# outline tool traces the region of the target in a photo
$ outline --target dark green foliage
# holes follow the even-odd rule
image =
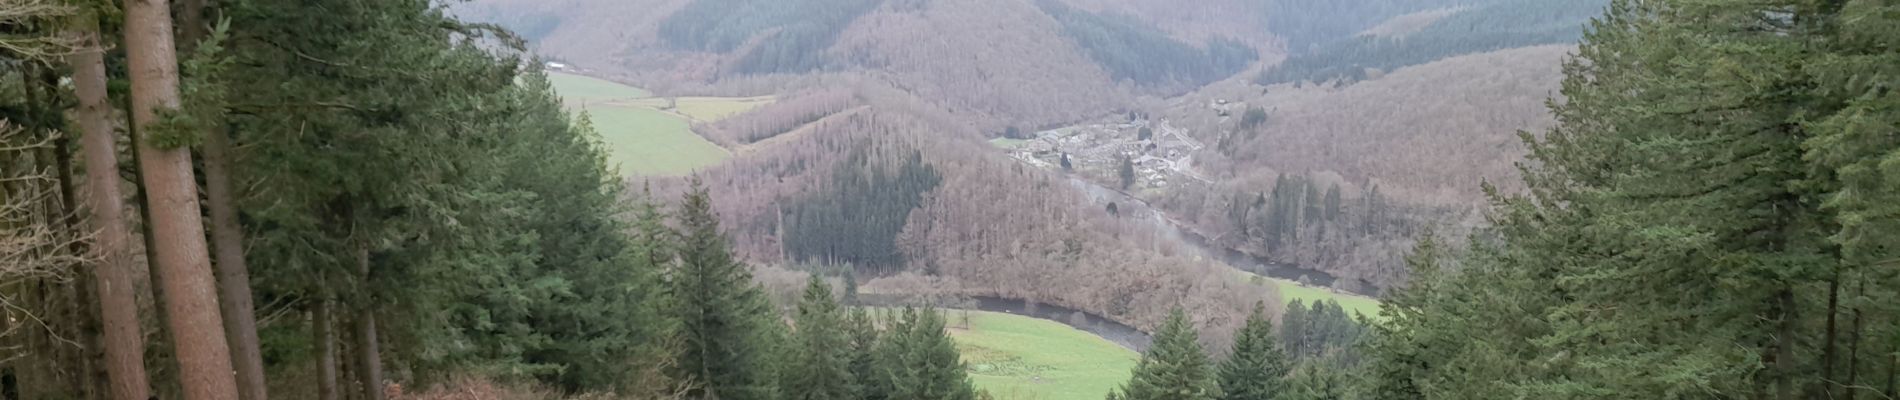
[[[1601,13],[1608,0],[1503,0],[1477,6],[1440,19],[1420,31],[1396,38],[1374,37],[1356,37],[1319,44],[1307,52],[1299,53],[1261,74],[1255,81],[1261,84],[1298,82],[1357,81],[1366,78],[1367,69],[1389,71],[1403,67],[1422,64],[1454,56],[1536,45],[1572,43],[1579,39],[1590,17]]]
[[[680,205],[676,220],[680,233],[677,263],[669,273],[668,286],[672,299],[670,315],[679,321],[682,346],[675,374],[700,385],[694,393],[726,399],[754,400],[775,398],[776,389],[774,363],[778,346],[775,329],[779,325],[762,290],[753,284],[750,272],[746,266],[734,259],[713,213],[709,196],[703,184],[694,178],[691,190]]]
[[[1154,335],[1153,342],[1138,364],[1130,381],[1120,389],[1120,397],[1127,400],[1210,400],[1223,398],[1214,366],[1198,342],[1198,335],[1183,311],[1177,307]]]
[[[976,393],[958,353],[946,330],[944,317],[934,308],[917,309],[906,308],[898,319],[890,322],[890,329],[882,334],[883,341],[878,347],[877,361],[886,377],[888,399],[955,400],[975,400]]]
[[[1264,312],[1264,304],[1257,304],[1243,327],[1236,333],[1233,347],[1225,361],[1219,367],[1219,381],[1225,400],[1269,400],[1282,398],[1278,395],[1287,389],[1283,383],[1290,368],[1286,354],[1278,344],[1279,340],[1273,332],[1271,322]]]
[[[851,367],[857,354],[852,354],[854,339],[847,330],[845,315],[833,297],[829,286],[818,275],[813,275],[798,305],[795,317],[796,329],[792,337],[790,360],[780,387],[788,400],[821,400],[853,398],[856,380]]]
[[[1137,140],[1150,140],[1153,136],[1153,132],[1152,128],[1146,126],[1142,126],[1138,131]]]
[[[888,399],[890,395],[888,376],[879,363],[879,355],[881,350],[877,328],[873,317],[864,308],[854,308],[849,313],[844,325],[849,342],[847,352],[852,391],[862,400],[879,400]]]
[[[738,60],[735,73],[803,72],[826,67],[822,54],[854,19],[881,4],[881,0],[696,0],[666,18],[659,27],[660,37],[670,46],[680,49],[725,53],[733,51],[761,34],[769,35]]]
[[[1065,35],[1073,38],[1094,61],[1108,71],[1113,79],[1130,81],[1143,86],[1168,86],[1184,84],[1196,86],[1231,76],[1256,60],[1259,56],[1253,49],[1235,40],[1223,38],[1211,40],[1200,48],[1174,40],[1156,28],[1125,15],[1099,14],[1074,9],[1054,0],[1038,0],[1037,5],[1063,25]]]
[[[791,258],[803,262],[844,263],[886,271],[904,265],[904,257],[894,242],[907,222],[912,211],[921,205],[923,194],[936,188],[942,178],[935,169],[923,161],[921,153],[914,152],[891,171],[873,165],[868,152],[860,150],[840,163],[833,171],[830,186],[785,209],[784,230],[786,251]]]
[[[1298,299],[1287,305],[1280,332],[1280,339],[1288,354],[1297,360],[1305,361],[1325,358],[1350,364],[1354,363],[1358,357],[1355,349],[1366,329],[1358,322],[1363,316],[1349,315],[1338,303],[1329,301],[1317,301],[1308,305]]]
[[[518,209],[536,216],[520,220],[519,232],[534,232],[533,258],[509,275],[524,281],[500,282],[472,300],[468,312],[487,311],[481,319],[489,324],[463,328],[509,340],[496,343],[497,348],[519,347],[524,364],[556,366],[540,378],[570,390],[614,388],[623,390],[630,371],[659,356],[658,343],[666,328],[655,307],[660,303],[659,268],[645,253],[664,246],[663,242],[641,242],[620,233],[628,228],[615,217],[620,214],[618,177],[608,173],[604,156],[587,126],[571,127],[543,73],[535,71],[523,76],[520,97],[512,114],[514,146],[496,150],[495,159],[506,161],[499,182],[535,200]]]
[[[1303,364],[1287,377],[1285,385],[1287,390],[1274,399],[1289,400],[1344,400],[1352,398],[1351,383],[1346,369],[1327,366],[1320,363],[1309,362]]]
[[[1891,225],[1893,162],[1894,95],[1884,85],[1900,60],[1890,51],[1900,8],[1888,2],[1617,1],[1588,35],[1575,61],[1566,65],[1565,101],[1552,106],[1560,124],[1540,136],[1525,135],[1531,151],[1524,195],[1494,195],[1493,226],[1453,259],[1427,247],[1414,257],[1415,283],[1393,298],[1369,365],[1377,398],[1878,398],[1891,380],[1872,371],[1892,371],[1896,319],[1892,244],[1869,245],[1887,235],[1869,228]]]

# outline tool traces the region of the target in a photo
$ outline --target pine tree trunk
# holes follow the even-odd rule
[[[92,304],[90,290],[86,289],[92,283],[90,266],[74,262],[70,267],[73,279],[59,284],[61,290],[66,296],[62,312],[54,315],[66,315],[66,335],[77,344],[69,344],[64,358],[68,369],[68,383],[79,399],[93,400],[99,398],[95,370],[100,367],[90,353],[100,347],[97,310]],[[53,149],[59,195],[59,206],[50,208],[59,213],[48,217],[60,219],[60,228],[77,236],[84,235],[79,215],[74,170],[72,143],[69,136],[60,136],[53,141]],[[82,258],[88,250],[84,241],[71,241],[64,251],[76,258]],[[58,77],[49,70],[41,72],[47,99],[53,97],[50,87],[58,86]]]
[[[330,300],[326,297],[316,301],[312,315],[313,339],[318,352],[317,366],[318,382],[318,395],[317,400],[338,400],[338,391],[335,336],[333,330]]]
[[[249,281],[248,264],[244,256],[243,234],[238,219],[231,183],[231,161],[229,132],[224,129],[209,129],[204,134],[202,166],[204,170],[206,206],[208,210],[210,235],[218,283],[220,310],[224,319],[224,329],[228,340],[241,400],[267,400],[267,390],[256,327],[253,296]],[[181,33],[182,50],[189,53],[206,37],[208,28],[201,20],[206,7],[204,0],[182,0],[178,17]]]
[[[220,308],[224,317],[224,328],[229,340],[242,400],[267,400],[264,373],[256,327],[252,292],[249,282],[248,266],[244,256],[243,240],[233,199],[229,172],[228,137],[225,131],[215,130],[206,134],[206,140],[203,146],[207,201],[210,217],[211,236],[215,253],[219,290]]]
[[[185,148],[157,148],[150,139],[137,143],[143,153],[140,162],[152,217],[149,222],[157,257],[153,262],[155,269],[163,270],[161,285],[166,295],[167,321],[176,355],[184,397],[189,400],[220,400],[237,398],[236,382],[231,376],[231,358],[224,332],[216,327],[224,326],[217,307],[216,284],[211,269],[190,154]],[[124,0],[125,37],[135,125],[147,128],[160,121],[159,111],[176,109],[179,104],[177,64],[168,0]]]
[[[377,328],[374,313],[373,301],[364,301],[357,309],[357,314],[354,319],[356,333],[358,358],[360,365],[358,369],[359,379],[362,386],[363,400],[384,400],[382,383],[383,379]],[[356,254],[361,281],[361,289],[367,292],[371,290],[370,268],[367,248],[358,249]],[[374,295],[365,295],[366,300]]]
[[[131,233],[123,214],[124,208],[118,172],[117,147],[106,90],[107,82],[96,18],[89,14],[84,14],[76,20],[86,48],[70,56],[78,104],[75,115],[80,128],[87,173],[89,211],[93,229],[97,231],[94,249],[98,263],[92,268],[102,327],[103,355],[109,394],[113,400],[146,400],[149,392],[143,357],[144,346],[136,299],[134,261],[130,243]]]
[[[153,308],[152,312],[157,321],[168,321],[166,297],[160,282],[164,281],[161,269],[150,263],[159,258],[152,225],[151,202],[143,184],[145,173],[142,167],[143,153],[138,145],[143,138],[137,125],[130,120],[131,114],[127,113],[126,128],[131,145],[128,150],[133,166],[134,181],[141,183],[134,186],[134,199],[139,217],[139,228],[138,233],[147,265],[145,278],[150,291]],[[167,368],[163,361],[171,359],[174,352],[170,342],[164,334],[150,338],[149,344],[152,354],[145,366],[149,379],[150,397],[165,398],[174,398],[179,396],[165,396],[178,393],[175,368]],[[131,110],[132,106],[129,96],[123,103],[125,110]]]

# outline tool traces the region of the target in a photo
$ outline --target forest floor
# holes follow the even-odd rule
[[[1127,381],[1140,355],[1107,340],[1058,322],[1013,314],[977,311],[946,310],[947,323],[976,386],[1002,399],[1097,400]]]
[[[652,97],[652,93],[639,88],[587,76],[550,72],[549,79],[570,109],[587,111],[609,154],[609,163],[617,165],[622,176],[677,176],[715,165],[729,157],[731,152],[705,139],[692,131],[693,122],[712,122],[770,103],[776,99],[770,96],[752,97],[684,97],[668,99]]]

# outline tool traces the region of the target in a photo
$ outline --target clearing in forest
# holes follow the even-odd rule
[[[1380,302],[1373,298],[1355,294],[1339,292],[1325,288],[1304,285],[1291,280],[1263,276],[1243,271],[1235,271],[1244,279],[1252,283],[1264,285],[1270,284],[1276,287],[1284,302],[1289,304],[1298,299],[1308,306],[1317,301],[1324,300],[1336,302],[1349,313],[1358,313],[1370,318],[1380,319]]]
[[[777,99],[773,96],[756,96],[754,97],[687,97],[665,98],[646,98],[628,103],[630,104],[669,111],[686,117],[697,122],[712,122],[770,104]]]
[[[584,76],[550,72],[549,79],[571,109],[587,111],[609,154],[609,162],[619,166],[621,176],[678,176],[718,164],[730,155],[726,150],[692,132],[689,120],[684,116],[637,104],[651,95],[645,90],[605,80]]]
[[[1057,322],[1012,314],[979,311],[945,310],[947,324],[976,386],[1000,398],[1063,400],[1098,400],[1127,381],[1139,357],[1136,353],[1100,337]]]

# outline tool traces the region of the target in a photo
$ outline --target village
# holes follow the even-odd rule
[[[1132,164],[1135,180],[1128,189],[1145,188],[1164,189],[1187,180],[1206,182],[1193,168],[1193,154],[1205,146],[1184,132],[1170,125],[1165,119],[1157,122],[1144,118],[1133,118],[1120,122],[1103,122],[1073,126],[1036,132],[1023,139],[999,139],[994,143],[1009,150],[1011,156],[1033,166],[1077,172],[1103,182],[1114,182],[1120,180],[1118,169],[1125,158]]]

